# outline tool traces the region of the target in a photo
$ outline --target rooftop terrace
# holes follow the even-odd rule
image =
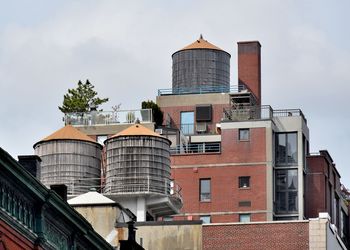
[[[64,119],[65,125],[82,126],[107,125],[105,124],[131,124],[138,120],[141,123],[152,123],[152,109],[136,109],[134,110],[129,110],[107,111],[96,111],[86,112],[66,113]]]

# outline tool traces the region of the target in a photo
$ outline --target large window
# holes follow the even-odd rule
[[[209,179],[200,179],[200,201],[211,201],[211,180]]]
[[[181,115],[180,120],[181,118],[180,124],[181,122],[180,128],[182,132],[186,135],[189,135],[194,134],[194,112],[192,111],[188,112],[181,112]]]
[[[298,177],[296,168],[291,170],[277,170],[275,173],[275,192],[276,196],[275,199],[276,209],[276,213],[293,213],[298,212]]]
[[[280,133],[276,134],[276,141],[275,145],[276,149],[276,164],[289,165],[293,165],[297,164],[298,157],[297,146],[297,133]]]

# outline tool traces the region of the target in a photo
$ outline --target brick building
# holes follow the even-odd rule
[[[313,153],[307,156],[307,164],[308,166],[306,176],[306,187],[305,198],[306,202],[305,217],[310,218],[315,218],[321,212],[327,212],[330,216],[331,222],[338,228],[339,234],[343,241],[348,245],[349,241],[349,228],[348,203],[341,190],[340,175],[336,168],[332,158],[327,150],[321,150],[317,153]]]
[[[332,223],[338,228],[338,233],[346,244],[349,233],[349,216],[348,206],[340,189],[339,174],[328,151],[322,151],[317,155],[309,155],[309,130],[305,116],[300,109],[273,109],[270,105],[262,105],[261,82],[261,44],[257,41],[238,42],[238,76],[237,85],[230,86],[230,54],[205,40],[201,36],[197,41],[173,53],[172,88],[158,90],[156,101],[164,114],[163,126],[157,128],[152,121],[152,112],[148,110],[122,111],[107,113],[92,112],[84,114],[66,114],[66,123],[71,124],[95,140],[101,143],[114,134],[124,129],[136,120],[167,138],[171,141],[171,178],[180,186],[183,199],[183,207],[178,215],[162,218],[166,220],[201,220],[214,226],[217,222],[222,225],[243,222],[255,223],[270,222],[282,227],[289,225],[273,221],[301,220],[318,217],[319,212],[328,212]],[[104,153],[102,159],[102,170],[105,171],[104,158]],[[204,225],[203,232],[210,229],[210,225]]]
[[[173,54],[173,85],[171,90],[160,90],[156,100],[165,115],[165,127],[158,131],[166,135],[168,127],[179,129],[182,133],[173,139],[172,160],[172,176],[181,187],[184,200],[184,207],[176,219],[202,219],[208,222],[226,222],[280,220],[304,219],[304,171],[308,150],[309,132],[306,120],[301,110],[290,109],[274,110],[268,105],[261,105],[261,46],[258,41],[238,42],[238,86],[229,86],[226,82],[216,85],[210,83],[212,74],[218,78],[213,80],[220,82],[220,79],[229,79],[229,71],[222,70],[220,58],[229,54],[201,38],[194,43]],[[197,72],[208,72],[207,82],[194,84],[190,81]],[[178,85],[179,78],[188,84]],[[182,61],[178,59],[180,53]],[[224,78],[220,74],[228,75]],[[202,67],[208,67],[205,71]]]

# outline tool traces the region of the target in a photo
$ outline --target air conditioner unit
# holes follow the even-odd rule
[[[207,132],[207,124],[205,123],[197,123],[196,126],[196,132]]]

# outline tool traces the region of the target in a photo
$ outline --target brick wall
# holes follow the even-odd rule
[[[172,176],[182,188],[183,203],[185,203],[180,213],[205,213],[209,214],[212,212],[237,212],[266,210],[266,168],[264,165],[256,166],[248,166],[213,167],[205,168],[194,168],[172,169]],[[211,202],[199,202],[199,180],[202,178],[211,178]],[[238,222],[238,214],[231,214],[225,215],[218,215],[212,216],[212,222]],[[238,188],[238,176],[250,176],[250,188]],[[256,214],[252,214],[251,221],[257,221],[266,220],[265,212],[263,215]],[[250,201],[252,206],[246,207],[239,207],[239,201]],[[200,219],[195,217],[192,219]]]
[[[239,213],[251,213],[251,221],[262,221],[266,220],[266,162],[266,132],[265,128],[250,128],[250,141],[238,141],[238,129],[226,129],[222,131],[222,153],[202,154],[172,155],[171,159],[172,171],[172,177],[182,189],[183,202],[184,204],[181,213],[186,215],[180,219],[184,219],[189,214],[193,216],[193,219],[199,219],[199,214],[204,214],[211,215],[211,219],[213,223],[222,222],[239,222]],[[201,202],[199,199],[199,182],[201,178],[211,178],[211,202]],[[239,176],[250,176],[250,187],[245,189],[239,188],[238,182]],[[251,206],[239,206],[239,201],[251,201]]]
[[[299,222],[293,222],[289,221],[288,223],[269,223],[235,224],[203,225],[202,233],[203,245],[203,250],[221,250],[225,249],[246,250],[252,250],[275,249],[281,250],[285,249],[292,250],[297,250],[308,249],[309,235],[309,225],[307,221]]]
[[[204,164],[237,163],[244,163],[248,164],[252,162],[266,162],[266,128],[250,128],[250,141],[238,141],[238,129],[228,129],[222,130],[221,151],[220,155],[216,153],[173,155],[171,158],[171,166],[184,165]]]

